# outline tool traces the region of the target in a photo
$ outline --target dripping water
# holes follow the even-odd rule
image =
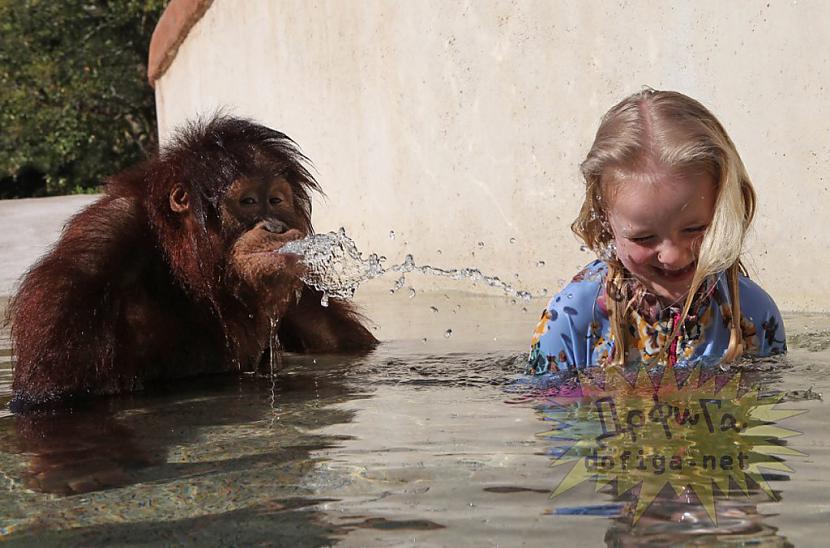
[[[278,327],[279,319],[275,318],[270,318],[269,347],[269,353],[270,379],[271,383],[270,390],[270,407],[272,412],[271,425],[273,426],[274,422],[279,419],[278,411],[276,400],[276,393],[277,389],[276,385],[277,373],[283,367],[282,358],[281,347],[278,335]]]

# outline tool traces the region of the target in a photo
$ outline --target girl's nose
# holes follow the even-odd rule
[[[684,268],[690,262],[690,251],[684,246],[678,245],[671,241],[664,241],[658,250],[657,259],[663,267],[671,270]]]

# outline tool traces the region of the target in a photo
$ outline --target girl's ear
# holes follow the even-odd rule
[[[184,213],[190,210],[189,194],[180,183],[178,183],[173,185],[169,197],[169,201],[171,210],[177,213]]]

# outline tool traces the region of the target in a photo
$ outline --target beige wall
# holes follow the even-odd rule
[[[186,38],[170,68],[156,83],[161,137],[185,119],[221,106],[236,114],[254,117],[291,135],[314,162],[329,199],[315,202],[314,223],[319,232],[344,226],[362,250],[379,252],[395,261],[412,252],[417,262],[443,266],[475,266],[533,289],[555,288],[591,258],[568,230],[583,195],[577,167],[592,138],[601,114],[617,100],[644,85],[682,91],[706,103],[720,118],[735,140],[759,192],[759,212],[747,250],[750,272],[777,300],[782,309],[830,311],[830,256],[825,239],[830,232],[830,3],[759,1],[646,2],[368,1],[216,0]],[[413,278],[416,287],[430,284]]]

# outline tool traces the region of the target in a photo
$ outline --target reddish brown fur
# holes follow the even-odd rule
[[[206,122],[189,125],[159,156],[108,180],[104,196],[70,220],[56,246],[27,273],[9,307],[15,363],[13,386],[15,408],[20,409],[86,395],[118,393],[140,389],[151,381],[208,373],[256,369],[269,351],[274,319],[283,349],[310,352],[362,351],[378,344],[348,303],[334,299],[326,309],[319,304],[320,294],[301,284],[296,257],[272,252],[286,241],[312,232],[309,192],[320,188],[302,164],[306,160],[287,136],[245,120],[220,115]],[[286,200],[277,209],[251,219],[235,217],[223,203],[235,181],[274,181],[280,179]]]

